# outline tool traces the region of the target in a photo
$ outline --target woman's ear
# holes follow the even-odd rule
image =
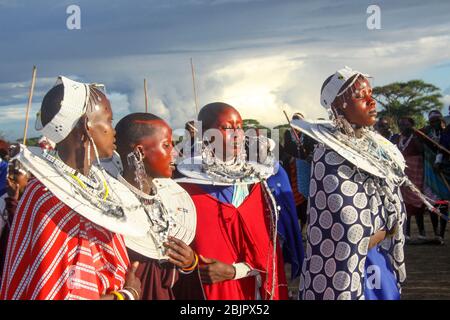
[[[332,103],[332,107],[336,110],[336,113],[340,115],[344,115],[344,111],[347,107],[347,103],[346,103],[344,98],[342,97],[344,96],[340,96]]]
[[[79,130],[82,137],[83,141],[87,141],[89,139],[90,127],[91,127],[90,122],[89,122],[87,117],[85,116],[83,116],[79,121],[77,125],[77,129]]]
[[[143,151],[143,146],[138,144],[138,145],[135,146],[134,151],[136,153],[137,153],[138,158],[142,159],[145,158],[144,149]]]

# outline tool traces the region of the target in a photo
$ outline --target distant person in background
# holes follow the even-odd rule
[[[300,275],[304,254],[302,236],[298,220],[298,215],[295,197],[292,190],[297,187],[296,183],[291,185],[290,178],[287,171],[278,163],[278,171],[273,175],[267,179],[267,183],[272,193],[279,208],[278,233],[283,254],[284,262],[291,265],[291,281]],[[247,131],[248,134],[246,146],[247,160],[254,160],[255,157],[259,163],[263,163],[266,161],[275,147],[275,142],[263,135],[261,130],[254,128],[256,134],[254,135]],[[306,201],[301,194],[297,194],[305,200],[305,220],[306,218]],[[309,174],[307,178],[309,182]],[[256,157],[254,153],[256,151]]]
[[[0,278],[2,273],[5,260],[5,253],[7,248],[9,233],[18,202],[24,191],[29,179],[30,175],[20,163],[18,160],[12,160],[8,166],[7,186],[6,191],[0,198]]]
[[[423,153],[424,149],[422,139],[416,135],[414,131],[415,121],[410,117],[401,117],[398,122],[400,133],[393,136],[391,140],[394,144],[395,143],[404,156],[406,163],[405,173],[420,191],[423,191],[424,171],[423,163],[424,159]],[[402,186],[401,190],[408,217],[406,224],[406,240],[409,240],[410,236],[410,221],[413,215],[415,217],[419,233],[419,240],[425,240],[426,238],[423,215],[425,208],[423,202],[408,188]]]
[[[375,125],[374,127],[377,132],[384,137],[389,140],[390,140],[391,136],[392,136],[392,132],[390,123],[389,118],[385,117],[381,117]]]
[[[426,139],[424,141],[424,173],[425,177],[424,181],[425,185],[424,189],[424,193],[433,200],[437,201],[437,205],[443,215],[448,216],[448,207],[447,202],[450,198],[450,190],[449,186],[450,178],[450,173],[448,169],[448,154],[444,157],[437,145]],[[448,131],[445,126],[445,122],[441,112],[438,110],[431,110],[428,117],[429,124],[420,130],[436,143],[449,146],[450,145]],[[444,237],[447,221],[443,216],[439,219],[436,214],[431,214],[430,217],[432,222],[435,235],[435,241],[439,244],[444,244]]]
[[[303,134],[301,132],[291,128],[290,130],[286,130],[284,134],[284,146],[282,146],[281,159],[283,167],[288,174],[292,189],[298,218],[300,221],[302,229],[306,226],[307,216],[307,200],[309,193],[309,185],[311,169],[312,152],[313,152],[315,143],[314,140]],[[293,115],[292,120],[304,119],[304,116],[298,112]],[[298,136],[299,141],[296,140]]]

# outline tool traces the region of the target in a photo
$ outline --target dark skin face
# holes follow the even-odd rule
[[[231,108],[225,108],[216,118],[209,129],[218,129],[222,135],[223,140],[224,160],[226,155],[229,155],[233,157],[237,156],[241,151],[244,146],[244,135],[242,119],[239,113],[235,110]]]
[[[164,120],[143,120],[143,122],[151,125],[154,129],[153,133],[149,136],[144,136],[134,147],[134,151],[140,152],[143,156],[143,161],[147,175],[149,186],[154,178],[170,178],[175,168],[173,162],[174,151],[172,141],[172,130]],[[171,263],[181,268],[186,268],[192,266],[195,261],[194,251],[182,241],[173,237],[169,237],[168,242],[163,243],[167,250],[166,253]],[[136,186],[134,179],[134,173],[127,165],[125,168],[124,177],[128,182]],[[143,190],[147,193],[150,193],[150,190]]]
[[[86,175],[89,172],[91,165],[95,158],[94,150],[91,145],[89,156],[87,153],[90,142],[89,135],[91,136],[97,148],[100,158],[107,158],[112,157],[115,146],[115,131],[112,125],[112,109],[109,101],[103,93],[98,93],[102,100],[97,102],[96,106],[89,106],[87,111],[72,131],[64,140],[57,144],[58,153],[61,159],[68,165]],[[140,295],[141,291],[141,284],[139,279],[135,274],[140,262],[133,262],[127,273],[124,287],[133,287]],[[114,300],[115,296],[111,294],[107,294],[100,297],[101,300]],[[87,159],[90,158],[90,163]]]
[[[400,119],[399,122],[399,128],[400,132],[404,135],[409,135],[411,134],[413,130],[413,126],[411,122],[407,119]]]
[[[209,128],[205,128],[205,130],[212,129],[218,129],[222,135],[223,140],[224,160],[226,160],[225,156],[228,154],[234,157],[240,153],[242,148],[244,148],[244,135],[242,119],[240,114],[234,108],[226,108],[215,117],[212,113],[209,118],[203,120],[212,124]],[[200,256],[199,270],[202,283],[206,283],[211,284],[233,279],[235,275],[235,268],[231,265],[212,258]]]
[[[333,107],[340,111],[349,122],[359,127],[373,126],[376,122],[376,118],[377,114],[376,109],[376,103],[372,96],[372,89],[367,79],[362,77],[353,84],[351,90],[350,88],[341,96],[335,99],[333,103]],[[344,103],[346,103],[346,107],[344,109]]]
[[[19,201],[20,195],[22,195],[28,182],[28,175],[18,172],[16,173],[8,176],[7,181],[8,188],[8,192],[9,196]]]
[[[89,107],[85,115],[81,118],[76,126],[68,136],[64,140],[57,144],[58,153],[62,160],[68,165],[84,174],[88,173],[91,165],[95,158],[94,148],[90,146],[90,156],[88,153],[90,141],[89,136],[91,136],[97,148],[100,158],[108,158],[112,157],[115,146],[115,131],[112,125],[112,112],[110,104],[107,98],[102,94],[102,100],[95,106]],[[90,157],[90,163],[88,160]]]
[[[154,178],[170,178],[175,169],[173,161],[174,151],[173,153],[172,134],[172,129],[167,124],[167,123],[161,120],[153,120],[147,122],[156,128],[153,135],[143,137],[135,147],[138,150],[143,154],[143,160],[146,170],[148,176]]]
[[[111,106],[109,101],[104,95],[101,101],[89,111],[86,113],[87,121],[87,130],[91,136],[95,143],[99,154],[100,158],[109,158],[113,156],[113,152],[116,148],[115,143],[115,130],[112,125],[113,116]]]
[[[372,96],[372,89],[367,79],[363,77],[361,79],[357,79],[350,90],[350,88],[341,96],[336,99],[335,100],[332,105],[335,109],[341,112],[349,123],[356,125],[357,129],[355,132],[358,137],[358,131],[363,127],[373,126],[376,122],[376,118],[377,114],[376,109],[376,103]],[[370,238],[369,248],[373,247],[384,239],[386,235],[386,231],[380,230]],[[346,107],[344,108],[344,103],[346,103]]]
[[[439,116],[434,116],[430,118],[429,121],[430,126],[437,130],[443,129],[444,127],[443,122],[443,118]]]
[[[385,130],[389,129],[389,124],[387,120],[386,119],[383,119],[379,120],[379,121],[377,125],[380,129],[384,129]]]

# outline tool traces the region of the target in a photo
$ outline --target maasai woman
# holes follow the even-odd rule
[[[138,299],[140,295],[140,281],[135,275],[137,264],[130,265],[123,238],[115,232],[137,236],[144,235],[146,231],[142,226],[146,219],[145,213],[137,199],[128,190],[102,170],[90,165],[95,160],[112,155],[115,145],[111,106],[105,95],[95,86],[73,81],[61,76],[56,85],[45,95],[37,121],[38,128],[43,134],[56,143],[56,152],[51,153],[38,148],[27,148],[22,146],[17,158],[35,177],[29,183],[18,205],[10,233],[0,292],[0,299]]]
[[[320,143],[314,152],[310,184],[307,249],[300,282],[300,298],[305,299],[364,299],[366,290],[364,281],[365,271],[376,270],[374,277],[389,277],[392,291],[390,297],[397,298],[401,283],[405,280],[405,269],[403,249],[404,242],[403,225],[406,215],[399,188],[405,180],[404,169],[404,159],[396,147],[380,135],[367,129],[376,122],[375,102],[371,96],[372,90],[366,76],[347,67],[338,71],[327,79],[322,87],[321,104],[331,112],[333,122],[322,121],[313,123],[299,120],[292,121],[292,125],[309,135]],[[369,268],[366,264],[367,251],[372,248],[379,259],[378,264],[384,264],[383,268]]]
[[[197,211],[197,230],[193,247],[200,257],[200,274],[206,299],[288,299],[282,254],[277,239],[277,207],[264,179],[274,173],[273,165],[257,165],[246,161],[241,116],[236,109],[226,103],[212,103],[202,107],[197,119],[202,122],[204,147],[202,155],[192,159],[185,159],[177,168],[186,178],[179,179],[194,201]]]
[[[165,121],[154,115],[147,113],[133,113],[120,120],[116,127],[117,142],[118,150],[123,168],[122,178],[129,187],[142,202],[149,214],[151,236],[139,240],[125,237],[128,253],[131,260],[140,262],[136,273],[142,284],[142,299],[153,300],[170,300],[178,298],[202,299],[202,291],[197,281],[197,287],[183,288],[185,295],[189,290],[191,295],[178,297],[173,287],[180,287],[179,281],[180,273],[190,273],[197,270],[198,257],[194,252],[185,242],[190,242],[195,234],[195,208],[188,194],[170,178],[175,168],[173,158],[172,130]]]

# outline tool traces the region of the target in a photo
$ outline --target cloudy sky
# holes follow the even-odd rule
[[[174,127],[183,126],[184,122],[195,117],[195,113],[190,64],[190,57],[195,63],[199,105],[215,101],[224,101],[237,107],[245,117],[252,117],[267,125],[284,123],[283,109],[289,112],[300,111],[310,118],[322,117],[326,114],[319,104],[319,91],[324,79],[337,69],[347,65],[374,76],[374,85],[419,78],[434,84],[442,89],[445,103],[450,105],[450,1],[416,0],[405,1],[325,0],[306,1],[262,0],[167,0],[129,1],[109,0],[83,1],[47,0],[25,1],[0,0],[0,131],[10,139],[20,138],[23,132],[25,111],[33,64],[38,67],[38,75],[29,125],[34,128],[35,115],[42,99],[60,74],[82,81],[104,83],[112,103],[116,121],[129,112],[144,111],[143,79],[147,78],[149,85],[150,111],[166,119]],[[66,25],[67,7],[74,4],[81,8],[81,30],[69,30]],[[368,30],[366,22],[369,15],[365,10],[374,3],[381,8],[381,30]],[[39,135],[32,129],[30,136]]]

